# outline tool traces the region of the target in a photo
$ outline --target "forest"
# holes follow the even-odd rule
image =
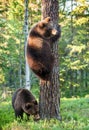
[[[59,8],[59,17],[58,22],[61,26],[61,37],[58,42],[59,64],[59,77],[60,103],[60,113],[62,117],[62,122],[54,119],[48,120],[40,120],[38,124],[38,122],[34,122],[31,116],[30,121],[26,121],[26,119],[19,123],[19,118],[17,121],[14,116],[14,112],[12,108],[11,101],[12,94],[19,88],[26,88],[26,61],[25,57],[26,35],[26,17],[25,13],[26,7],[25,2],[26,0],[0,0],[0,103],[0,130],[89,130],[89,72],[89,0],[58,0]],[[42,19],[42,0],[27,0],[28,13],[27,25],[29,31],[33,25]],[[29,89],[35,96],[38,102],[39,100],[39,92],[40,94],[39,85],[39,80],[29,68]]]

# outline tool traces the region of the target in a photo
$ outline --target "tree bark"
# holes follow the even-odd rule
[[[60,115],[59,104],[60,106],[60,101],[59,86],[59,62],[58,47],[58,42],[54,42],[56,43],[53,43],[51,49],[53,54],[55,58],[55,61],[53,69],[51,76],[51,78],[50,83],[46,82],[46,84],[42,85],[41,83],[40,90],[40,104],[39,102],[40,106],[40,117],[43,119],[48,118],[46,119],[55,118],[60,120],[61,119]],[[46,17],[50,16],[52,21],[53,21],[54,27],[57,26],[58,22],[58,18],[59,14],[58,11],[59,7],[58,7],[59,5],[58,0],[42,0],[42,10],[43,20]]]

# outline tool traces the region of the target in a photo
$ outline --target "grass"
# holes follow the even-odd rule
[[[37,122],[34,122],[32,116],[29,121],[26,121],[25,119],[21,122],[18,121],[20,120],[15,120],[14,113],[14,112],[11,105],[11,98],[7,99],[4,101],[0,103],[0,130],[89,130],[89,97],[84,97],[86,98],[72,98],[66,99],[68,98],[62,98],[61,101],[60,112],[61,110],[62,121],[57,121],[59,120],[52,119],[49,121],[45,120],[41,120]]]

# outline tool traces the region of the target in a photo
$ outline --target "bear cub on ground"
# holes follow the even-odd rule
[[[19,89],[13,94],[12,101],[12,106],[13,106],[16,118],[18,117],[22,117],[20,118],[23,119],[23,113],[26,113],[29,118],[30,115],[34,115],[34,120],[36,120],[40,119],[39,112],[39,106],[35,98],[32,94],[31,92],[26,89],[22,88],[23,89]]]
[[[31,29],[28,37],[27,52],[27,60],[29,65],[32,70],[40,79],[45,80],[49,80],[50,74],[53,68],[54,60],[54,58],[51,51],[51,44],[56,41],[57,41],[60,36],[60,25],[57,26],[56,29],[54,28],[50,19],[50,17],[48,17],[43,20],[39,22]]]

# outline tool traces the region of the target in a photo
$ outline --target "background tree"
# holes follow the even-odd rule
[[[87,43],[87,35],[85,34],[89,34],[89,30],[86,29],[88,22],[88,4],[86,0],[79,0],[75,1],[71,0],[72,1],[64,1],[65,4],[64,4],[66,8],[63,8],[63,1],[60,2],[60,17],[62,28],[62,36],[60,42],[60,47],[59,45],[60,51],[60,72],[60,84],[63,96],[64,94],[69,97],[72,96],[77,96],[77,94],[83,96],[86,91],[86,87],[84,86],[88,85],[89,86],[88,78],[85,70],[86,67],[88,73],[88,60],[87,58],[88,50],[87,50],[89,47]],[[71,41],[71,37],[73,34],[73,38]],[[70,89],[70,86],[72,86],[72,89]],[[87,81],[86,79],[87,76]],[[72,17],[72,21],[71,19]],[[64,20],[65,18],[65,22]],[[72,80],[70,79],[72,78]],[[71,26],[72,25],[74,26]],[[71,76],[72,74],[72,77]]]
[[[42,119],[47,118],[54,118],[61,119],[60,116],[59,106],[60,102],[59,86],[59,62],[58,47],[58,42],[57,42],[53,44],[52,47],[52,52],[55,58],[55,61],[51,77],[51,83],[49,84],[46,83],[45,85],[41,85],[40,88],[40,115]],[[58,5],[59,6],[58,0],[42,0],[42,12],[43,18],[50,16],[54,25],[54,27],[57,26],[58,22],[59,15],[58,11],[59,11]]]
[[[25,16],[24,21],[24,27],[25,41],[25,59],[26,57],[26,48],[27,44],[28,30],[28,0],[25,0],[25,14],[24,18]],[[26,82],[26,86],[24,86],[28,89],[30,89],[31,86],[29,85],[31,84],[30,81],[31,83],[30,76],[30,72],[29,67],[26,59],[25,64],[25,72]]]

